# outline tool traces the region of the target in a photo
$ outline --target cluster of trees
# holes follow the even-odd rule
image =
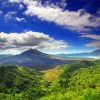
[[[42,71],[42,72],[32,69],[30,69],[26,67],[8,66],[0,66],[0,99],[3,100],[24,100],[22,99],[29,100],[100,100],[100,60],[95,60],[97,61],[82,61],[74,63],[70,65],[60,65],[52,69],[46,71]]]

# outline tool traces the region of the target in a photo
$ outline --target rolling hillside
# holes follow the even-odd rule
[[[0,99],[3,100],[24,100],[22,99],[29,100],[100,100],[100,60],[95,60],[97,61],[82,61],[76,62],[70,65],[67,64],[63,65],[59,65],[52,69],[41,71],[39,71],[25,67],[17,66],[0,66]]]

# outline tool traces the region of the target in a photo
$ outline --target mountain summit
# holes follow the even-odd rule
[[[32,55],[30,54],[34,55],[32,54],[38,54],[36,55],[40,54],[44,54],[36,49],[28,49],[30,50],[25,51],[22,53],[21,54],[25,55],[23,54],[28,55]]]
[[[35,53],[40,52],[36,49],[30,49],[24,52],[22,53]]]
[[[17,65],[30,67],[42,70],[51,68],[51,67],[61,64],[66,64],[71,63],[76,61],[77,60],[72,60],[64,59],[60,57],[54,56],[47,54],[41,52],[35,49],[30,49],[20,54],[14,56],[8,57],[4,59],[0,59],[0,64],[7,65]]]

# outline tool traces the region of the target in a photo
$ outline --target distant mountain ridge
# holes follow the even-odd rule
[[[53,56],[48,54],[43,53],[35,49],[30,49],[20,54],[8,57],[7,57],[0,59],[0,64],[3,65],[16,65],[25,66],[38,69],[41,70],[48,69],[54,66],[61,64],[67,64],[77,61],[75,60],[69,60],[63,59],[60,57]]]
[[[100,49],[96,50],[93,51],[89,53],[91,54],[89,55],[100,56]]]
[[[0,54],[0,59],[7,57],[12,56],[11,54]]]
[[[75,58],[79,57],[82,58],[80,57],[85,58],[95,58],[95,57],[99,58],[100,56],[100,49],[96,50],[95,50],[91,52],[79,53],[66,54],[57,54],[57,56],[66,57],[77,57]]]

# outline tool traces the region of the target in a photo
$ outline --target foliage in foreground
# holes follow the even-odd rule
[[[29,100],[100,100],[100,60],[96,60],[98,61],[82,61],[74,63],[70,65],[60,65],[52,69],[46,71],[40,72],[36,70],[27,68],[26,67],[8,66],[1,66],[0,69],[0,99],[3,100],[24,100],[22,99]]]

